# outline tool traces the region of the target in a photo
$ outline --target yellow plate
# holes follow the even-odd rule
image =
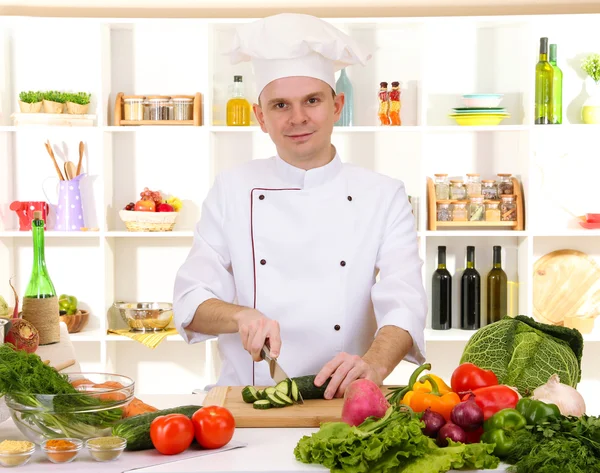
[[[465,126],[491,126],[498,125],[506,118],[511,116],[508,114],[493,114],[485,115],[451,114],[450,117],[454,118],[458,125]]]

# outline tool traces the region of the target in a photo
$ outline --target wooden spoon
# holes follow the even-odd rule
[[[70,161],[66,161],[64,165],[65,173],[68,180],[70,180],[77,176],[76,168],[74,163]]]
[[[84,150],[84,143],[81,141],[80,140],[79,147],[79,159],[78,164],[76,170],[76,176],[80,175],[83,156]]]
[[[54,164],[55,168],[60,180],[65,180],[55,158],[53,151],[49,142],[47,141],[45,144],[47,151],[49,154]]]

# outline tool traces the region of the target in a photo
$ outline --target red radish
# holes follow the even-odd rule
[[[390,405],[377,384],[367,379],[359,379],[352,382],[345,391],[342,412],[342,421],[352,426],[360,425],[365,419],[371,416],[378,418],[383,418]]]
[[[19,317],[18,306],[19,301],[17,292],[9,279],[9,284],[13,290],[15,298],[15,307],[10,328],[5,336],[5,342],[13,345],[16,349],[25,351],[29,353],[34,353],[37,349],[39,345],[39,331],[28,321],[24,320]]]

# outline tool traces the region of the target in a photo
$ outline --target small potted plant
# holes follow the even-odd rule
[[[589,124],[596,124],[600,123],[600,55],[595,53],[587,56],[582,62],[582,69],[594,83],[591,95],[585,102],[582,108],[582,118],[584,123]]]
[[[41,92],[29,91],[22,91],[19,95],[19,105],[21,113],[38,113],[41,111],[43,102],[43,95]]]
[[[43,107],[45,113],[49,113],[58,114],[63,113],[64,106],[66,99],[66,94],[62,92],[56,91],[46,91],[43,95]]]
[[[66,101],[67,113],[72,114],[86,114],[89,107],[91,94],[84,92],[80,92],[76,93],[70,93],[66,94]]]

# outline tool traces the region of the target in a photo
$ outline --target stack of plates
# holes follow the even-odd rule
[[[458,108],[453,108],[453,113],[449,116],[454,118],[459,125],[468,126],[476,126],[497,125],[504,119],[510,117],[510,115],[505,108],[498,107],[503,97],[503,94],[468,94],[463,96],[466,107]]]

